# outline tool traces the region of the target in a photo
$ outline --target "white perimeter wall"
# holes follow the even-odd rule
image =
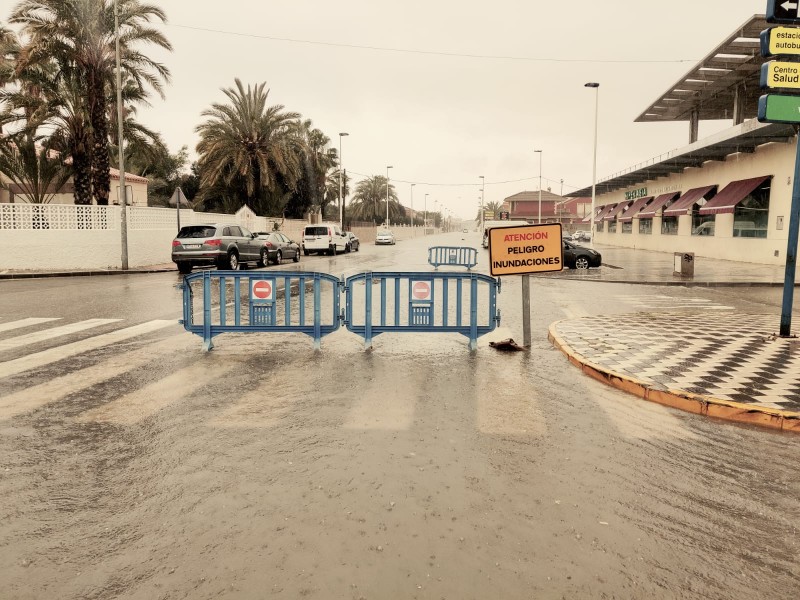
[[[121,212],[118,206],[35,205],[27,204],[0,204],[0,270],[28,271],[34,270],[121,269]],[[128,207],[127,212],[128,250],[129,268],[137,268],[171,263],[171,244],[177,232],[177,215],[174,209],[143,207]],[[258,217],[245,207],[234,215],[207,213],[197,213],[191,210],[180,210],[181,225],[213,223],[241,224],[252,231],[272,231],[275,221],[279,223],[281,231],[299,243],[306,220],[287,220]],[[422,228],[399,227],[392,229],[399,241],[425,235]],[[363,243],[374,243],[376,231],[375,227],[353,227],[353,231]],[[438,231],[429,228],[430,234]]]

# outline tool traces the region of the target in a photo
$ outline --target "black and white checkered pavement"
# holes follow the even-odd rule
[[[600,367],[641,381],[657,389],[686,392],[768,408],[800,412],[800,339],[776,337],[780,319],[776,316],[733,314],[715,315],[659,312],[593,317],[564,321],[556,324],[555,331],[579,357]]]

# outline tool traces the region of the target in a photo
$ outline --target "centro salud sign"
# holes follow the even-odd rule
[[[635,190],[625,192],[625,200],[631,200],[645,197],[647,194],[647,188],[645,187]]]
[[[489,246],[490,272],[492,276],[515,275],[561,271],[563,267],[562,242],[562,229],[560,223],[511,227],[495,227],[489,230]]]

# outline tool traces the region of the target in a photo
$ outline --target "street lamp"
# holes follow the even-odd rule
[[[485,181],[485,177],[481,175],[478,177],[482,180],[481,185],[480,211],[481,229],[483,230],[485,225],[484,206],[484,197]]]
[[[410,224],[413,228],[414,224],[414,220],[413,199],[413,188],[416,184],[411,182],[410,187],[411,196],[410,203],[410,209],[411,213],[410,218]]]
[[[118,158],[120,178],[119,198],[121,214],[121,268],[126,271],[129,267],[127,230],[127,192],[125,175],[124,152],[123,121],[122,82],[120,56],[119,10],[117,0],[114,0],[115,33],[115,45],[117,108],[118,128]]]
[[[390,224],[389,223],[389,169],[393,168],[393,166],[387,166],[386,169],[386,215],[385,228],[389,228]]]
[[[597,153],[598,112],[599,106],[599,88],[600,84],[595,82],[585,83],[585,87],[595,89],[595,109],[594,132],[593,161],[592,190],[592,197],[590,223],[590,246],[594,246],[596,191],[596,175]]]
[[[424,197],[424,228],[427,228],[427,198],[429,195],[427,192]]]
[[[542,183],[542,158],[543,150],[534,150],[534,152],[539,154],[539,188],[538,211],[538,223],[541,224],[541,205]]]
[[[343,178],[342,142],[342,138],[349,135],[346,131],[339,133],[339,217],[341,230],[344,230],[344,213]]]

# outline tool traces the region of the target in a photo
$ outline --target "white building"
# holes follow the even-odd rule
[[[768,264],[785,264],[797,137],[792,125],[758,123],[757,118],[760,67],[766,61],[760,54],[759,33],[768,27],[763,16],[756,15],[738,29],[663,94],[637,118],[636,122],[685,121],[689,124],[689,144],[598,182],[596,186],[595,240],[602,244],[670,252],[693,252],[699,256]],[[702,140],[697,139],[699,120],[732,118],[732,127]],[[570,195],[574,197],[591,197],[591,186]]]

